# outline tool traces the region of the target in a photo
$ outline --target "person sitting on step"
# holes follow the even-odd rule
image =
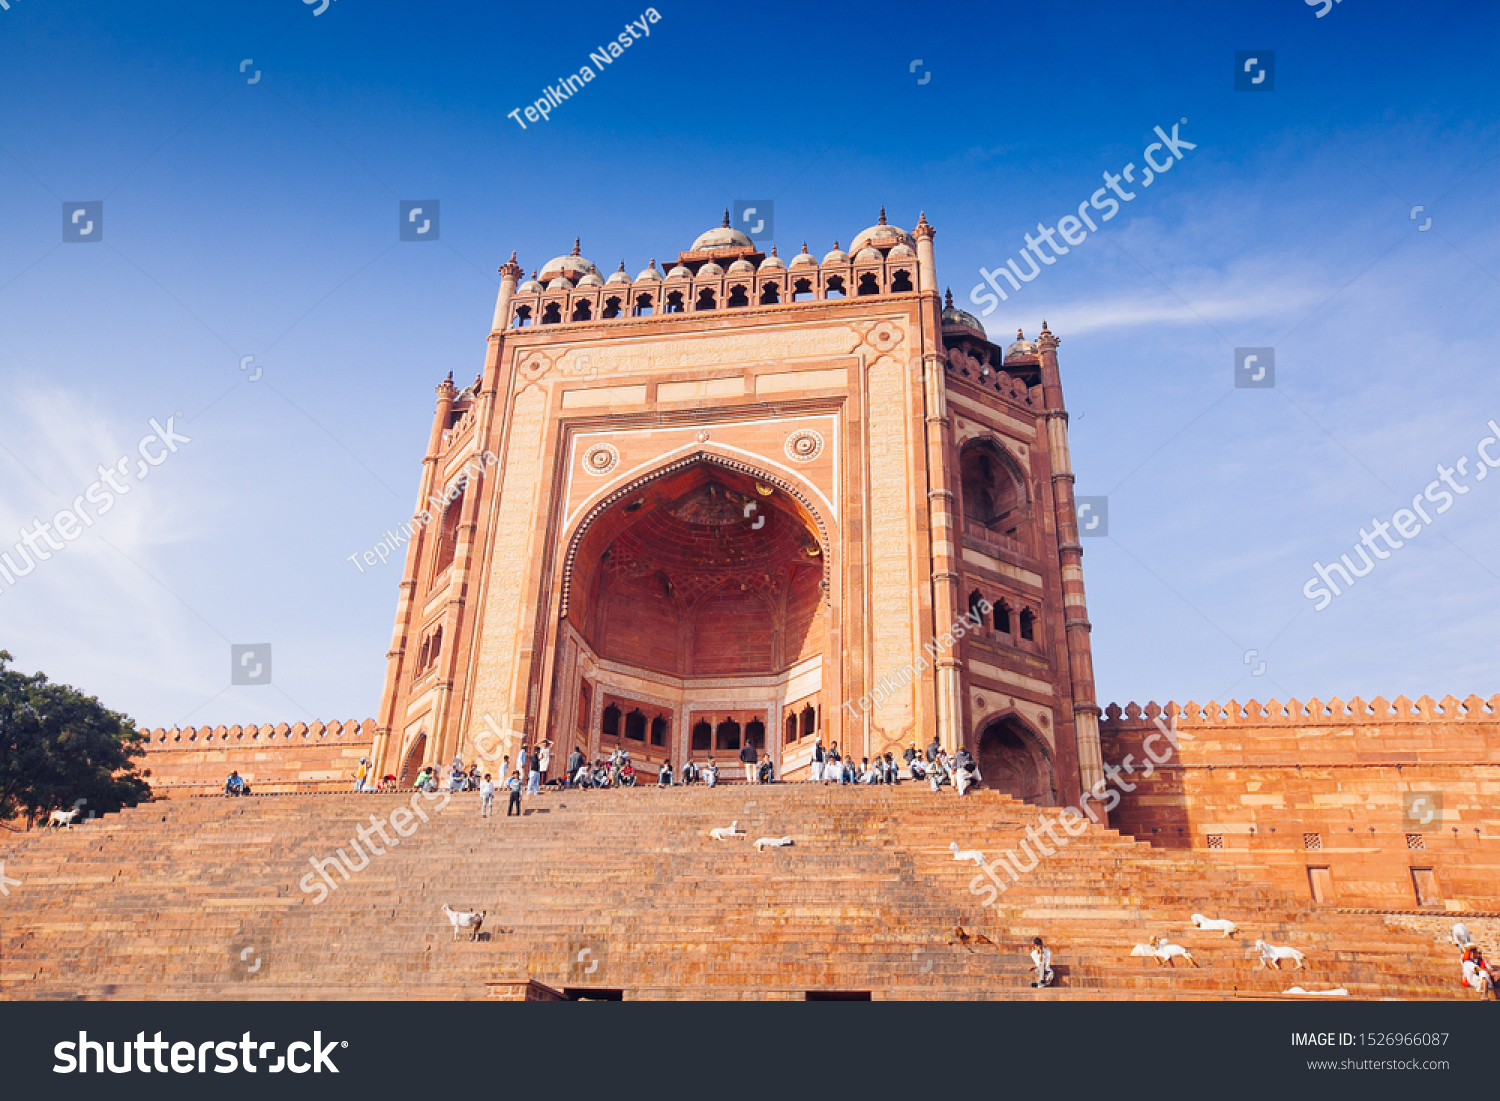
[[[680,782],[685,785],[694,784],[698,779],[698,768],[690,758],[684,764],[681,770],[681,777]]]
[[[1030,955],[1032,960],[1032,966],[1030,970],[1037,972],[1037,979],[1030,984],[1037,988],[1049,986],[1054,980],[1055,974],[1052,965],[1052,951],[1045,946],[1041,937],[1035,937]]]
[[[245,795],[249,793],[249,787],[235,769],[226,780],[224,791],[226,795],[235,796]]]
[[[769,753],[763,755],[758,767],[758,782],[764,784],[772,783],[775,779],[775,769]]]
[[[710,789],[716,786],[717,778],[717,767],[713,758],[709,757],[701,773],[703,781]]]
[[[671,787],[674,779],[670,762],[664,762],[658,772],[658,787]]]

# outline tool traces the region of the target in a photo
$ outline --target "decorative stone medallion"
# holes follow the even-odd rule
[[[812,429],[802,429],[789,436],[785,445],[786,454],[794,461],[809,462],[817,458],[823,451],[824,443],[822,436]]]
[[[584,453],[582,462],[584,470],[591,475],[600,476],[607,475],[615,469],[619,462],[619,453],[613,445],[606,443],[599,443],[592,446]]]

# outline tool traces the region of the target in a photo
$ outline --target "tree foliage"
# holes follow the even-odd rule
[[[106,709],[99,701],[69,686],[49,683],[44,673],[25,675],[7,667],[13,656],[0,649],[0,821],[23,813],[33,819],[52,810],[81,806],[80,819],[115,811],[149,797],[148,772],[137,771],[133,760],[144,755],[145,738],[127,716]]]

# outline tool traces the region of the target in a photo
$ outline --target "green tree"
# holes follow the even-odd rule
[[[26,675],[7,668],[13,655],[0,649],[0,822],[22,813],[33,820],[54,809],[65,809],[81,804],[81,818],[113,812],[151,796],[146,772],[137,771],[133,760],[144,755],[145,738],[127,716],[106,709],[96,700],[69,686],[49,683],[44,673]]]

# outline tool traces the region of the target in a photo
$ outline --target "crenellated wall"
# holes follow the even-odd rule
[[[182,793],[193,794],[220,792],[231,770],[237,770],[251,785],[253,792],[263,793],[352,789],[354,772],[361,757],[371,757],[374,719],[326,723],[201,727],[141,730],[148,738],[146,757],[137,766],[151,771],[149,782],[157,797]]]
[[[1112,826],[1158,846],[1201,849],[1256,870],[1277,885],[1340,907],[1500,911],[1500,694],[1490,698],[1386,699],[1228,703],[1109,706],[1101,730],[1105,761],[1117,766],[1133,755],[1136,772],[1120,777],[1133,787],[1109,816]],[[1159,730],[1153,719],[1177,716],[1178,750],[1146,779],[1142,741]],[[1167,746],[1161,738],[1151,746],[1159,755]]]

